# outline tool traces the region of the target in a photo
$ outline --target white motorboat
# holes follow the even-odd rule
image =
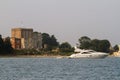
[[[108,56],[109,54],[108,53],[98,52],[97,52],[93,50],[83,50],[79,49],[76,47],[75,46],[75,51],[73,52],[76,52],[68,57],[71,58],[104,58]]]

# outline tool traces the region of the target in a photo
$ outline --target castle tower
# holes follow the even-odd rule
[[[32,39],[33,29],[29,28],[13,28],[11,31],[11,37],[13,38],[17,38],[21,40],[21,48],[32,48]],[[13,41],[17,39],[14,39],[14,40],[11,41],[15,42],[16,42],[17,41]],[[16,44],[17,43],[15,43],[15,44]]]

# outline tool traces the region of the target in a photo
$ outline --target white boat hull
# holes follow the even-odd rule
[[[72,59],[73,58],[90,58],[97,59],[104,58],[108,56],[108,54],[103,54],[105,55],[101,54],[96,54],[98,55],[92,54],[93,55],[85,54],[73,54],[70,56],[68,57]]]
[[[75,46],[75,51],[74,49],[75,54],[73,54],[70,56],[68,57],[71,58],[104,58],[108,56],[109,54],[108,53],[98,52],[97,52],[93,50],[88,50],[80,49],[76,47]]]

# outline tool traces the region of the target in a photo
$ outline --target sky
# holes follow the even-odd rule
[[[76,43],[80,43],[78,41],[79,38],[83,36],[87,36],[92,39],[98,39],[102,40],[105,39],[109,40],[112,45],[120,44],[120,36],[119,38],[120,30],[120,0],[0,0],[0,34],[4,37],[11,36],[11,28],[33,28],[35,32],[36,31],[43,33],[47,33],[51,35],[55,35],[55,38],[56,36],[58,42],[62,43],[63,42],[69,42],[72,46],[76,45]]]

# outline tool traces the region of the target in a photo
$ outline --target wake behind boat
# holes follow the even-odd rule
[[[75,51],[73,52],[76,52],[68,57],[71,58],[104,58],[108,56],[108,53],[98,52],[97,52],[93,50],[83,50],[79,49],[76,47],[75,46]]]

